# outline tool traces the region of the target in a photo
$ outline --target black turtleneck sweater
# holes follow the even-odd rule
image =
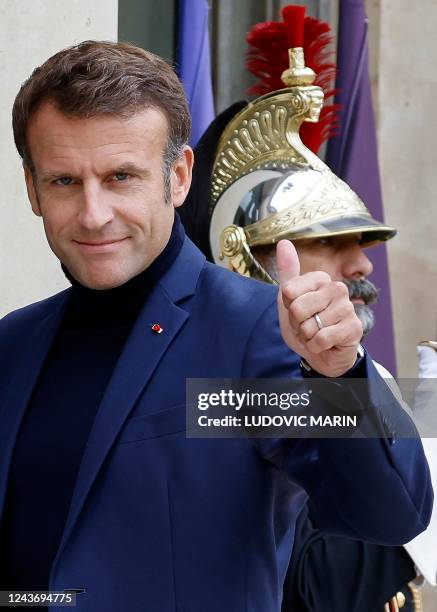
[[[183,242],[184,230],[176,214],[170,239],[164,250],[147,269],[123,285],[109,290],[95,290],[84,287],[63,269],[73,286],[64,317],[36,385],[18,434],[11,464],[6,504],[0,534],[0,586],[2,590],[47,590],[51,567],[60,542],[83,452],[102,397],[129,333],[152,287],[169,268],[179,253]]]

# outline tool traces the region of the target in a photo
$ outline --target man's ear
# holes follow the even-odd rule
[[[31,205],[32,210],[36,216],[42,216],[39,203],[34,180],[34,175],[28,165],[23,161],[23,166],[28,197]]]
[[[171,180],[172,202],[174,207],[176,208],[182,205],[186,198],[191,184],[192,176],[192,171],[194,159],[194,154],[192,149],[187,144],[184,148],[183,153],[180,158],[175,161],[171,174]]]

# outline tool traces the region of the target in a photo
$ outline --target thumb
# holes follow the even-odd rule
[[[288,281],[300,275],[300,264],[297,252],[291,241],[287,240],[282,240],[277,243],[276,257],[277,271],[278,269],[280,285],[282,285]]]

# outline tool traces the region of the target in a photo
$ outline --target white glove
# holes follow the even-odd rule
[[[437,378],[437,351],[431,347],[425,346],[417,346],[417,351],[419,359],[419,367],[418,378]]]

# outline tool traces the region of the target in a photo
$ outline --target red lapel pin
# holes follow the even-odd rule
[[[156,323],[151,326],[152,333],[153,332],[157,334],[161,334],[163,332],[163,328],[157,323]]]

